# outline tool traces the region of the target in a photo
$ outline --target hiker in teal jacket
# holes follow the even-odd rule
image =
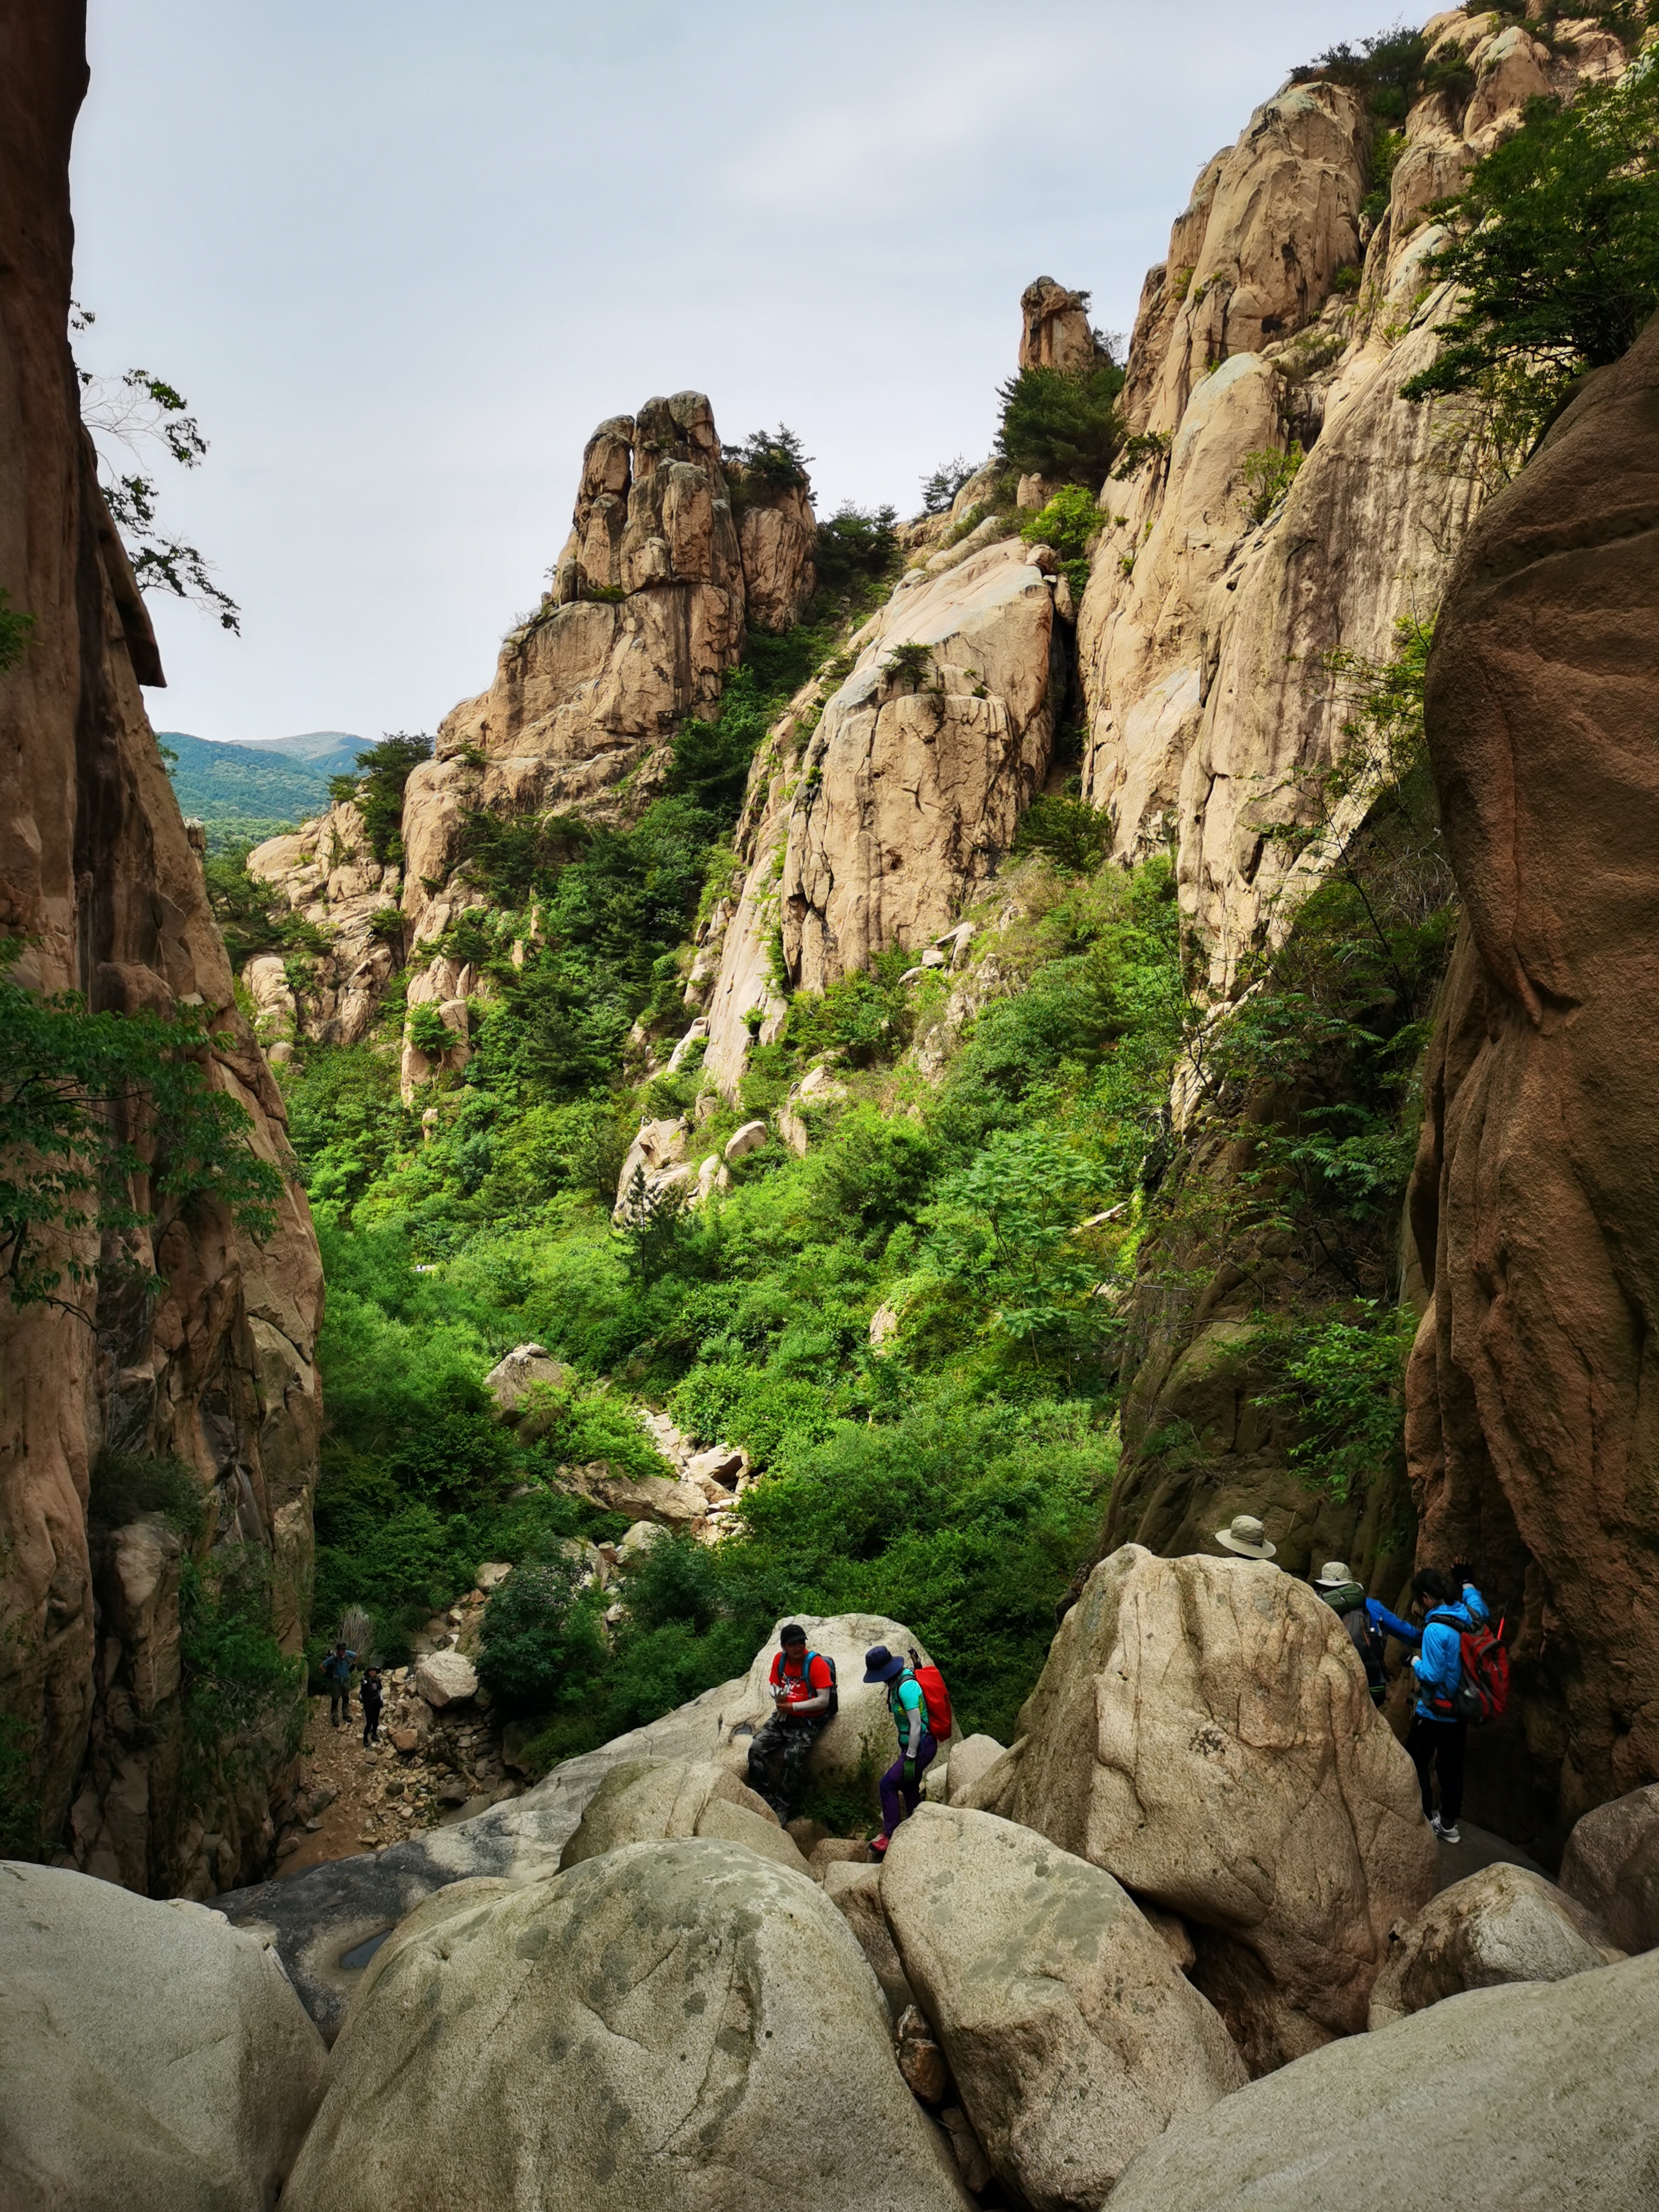
[[[866,1652],[865,1682],[884,1684],[898,1736],[899,1758],[881,1778],[879,1787],[884,1832],[872,1845],[879,1856],[902,1820],[915,1809],[921,1799],[923,1776],[937,1753],[939,1744],[928,1727],[928,1717],[921,1686],[902,1661],[880,1644]]]

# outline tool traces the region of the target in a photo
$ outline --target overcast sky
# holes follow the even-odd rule
[[[98,320],[77,342],[85,364],[113,373],[137,362],[183,389],[212,444],[200,471],[167,471],[163,518],[207,552],[245,613],[240,641],[192,610],[152,599],[170,688],[149,697],[157,725],[228,739],[312,730],[431,730],[455,702],[488,684],[501,634],[538,599],[565,535],[583,443],[598,420],[684,386],[706,390],[727,441],[782,419],[806,442],[821,514],[845,499],[915,511],[920,476],[950,456],[989,449],[996,384],[1014,367],[1020,289],[1039,272],[1093,290],[1097,322],[1122,331],[1200,166],[1302,58],[1387,20],[1382,0],[90,0],[91,90],[76,143],[76,291]]]

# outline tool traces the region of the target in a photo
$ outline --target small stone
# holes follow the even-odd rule
[[[911,2004],[902,2014],[894,2030],[896,2052],[900,2070],[913,2094],[925,2104],[938,2105],[951,2088],[950,2071],[943,2050],[933,2036],[931,2025],[917,2007]]]

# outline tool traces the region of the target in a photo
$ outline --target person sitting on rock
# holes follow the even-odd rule
[[[1462,1841],[1457,1824],[1462,1796],[1464,1755],[1469,1723],[1450,1710],[1462,1677],[1462,1632],[1486,1623],[1487,1613],[1482,1595],[1459,1568],[1449,1577],[1437,1569],[1425,1568],[1413,1577],[1414,1603],[1425,1613],[1420,1651],[1411,1662],[1419,1692],[1405,1746],[1417,1769],[1424,1814],[1441,1842],[1454,1845]],[[1431,1778],[1434,1770],[1438,1773],[1440,1808],[1435,1811]]]
[[[780,1630],[780,1650],[773,1660],[769,1678],[775,1711],[751,1741],[748,1763],[748,1784],[764,1798],[785,1824],[792,1817],[801,1771],[816,1742],[836,1711],[837,1697],[834,1662],[808,1650],[805,1631],[792,1621]]]
[[[1372,1701],[1380,1707],[1388,1687],[1384,1663],[1386,1638],[1391,1634],[1414,1648],[1420,1644],[1422,1632],[1393,1613],[1377,1600],[1368,1596],[1362,1584],[1354,1578],[1346,1563],[1328,1560],[1314,1580],[1314,1586],[1339,1616],[1365,1667]]]
[[[920,1802],[924,1773],[936,1754],[939,1744],[927,1726],[928,1717],[921,1686],[902,1659],[890,1653],[884,1644],[866,1652],[866,1683],[884,1683],[898,1735],[899,1758],[880,1779],[879,1789],[884,1831],[871,1845],[878,1856],[884,1852],[898,1825]]]
[[[359,1689],[364,1719],[362,1741],[365,1748],[378,1742],[380,1717],[383,1705],[383,1691],[380,1670],[371,1665],[365,1672]]]
[[[332,1652],[323,1661],[320,1671],[328,1683],[331,1705],[330,1715],[331,1725],[338,1727],[343,1720],[349,1722],[349,1695],[352,1669],[356,1655],[356,1650],[349,1650],[343,1641],[337,1641]]]

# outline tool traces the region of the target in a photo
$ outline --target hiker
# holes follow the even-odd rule
[[[1246,1514],[1235,1516],[1227,1528],[1214,1532],[1214,1540],[1225,1550],[1237,1555],[1260,1561],[1272,1561],[1276,1554],[1276,1547],[1266,1538],[1264,1525],[1259,1518]]]
[[[773,1659],[769,1678],[775,1711],[750,1741],[747,1782],[771,1806],[785,1826],[792,1816],[796,1790],[804,1765],[820,1735],[838,1710],[835,1661],[808,1649],[805,1628],[791,1621],[779,1630],[780,1650]]]
[[[871,1844],[878,1856],[884,1852],[900,1821],[915,1809],[921,1799],[923,1775],[939,1750],[922,1688],[915,1673],[883,1644],[866,1650],[864,1681],[885,1684],[890,1708],[898,1733],[899,1757],[879,1780],[884,1833]]]
[[[349,1694],[352,1668],[356,1655],[356,1650],[349,1650],[343,1641],[337,1641],[332,1652],[323,1661],[320,1671],[329,1684],[331,1723],[337,1728],[343,1719],[349,1723]]]
[[[362,1741],[365,1748],[379,1742],[380,1721],[383,1705],[383,1692],[380,1669],[371,1665],[365,1671],[360,1688],[360,1693],[364,1719]]]
[[[1413,1577],[1414,1603],[1425,1614],[1420,1651],[1411,1662],[1419,1691],[1405,1746],[1417,1769],[1424,1814],[1440,1841],[1455,1845],[1461,1842],[1458,1823],[1462,1796],[1465,1748],[1469,1723],[1453,1708],[1462,1675],[1462,1637],[1464,1631],[1485,1626],[1487,1618],[1484,1600],[1473,1583],[1452,1578],[1436,1568],[1425,1568]],[[1438,1771],[1440,1803],[1438,1814],[1434,1809],[1431,1771]]]
[[[1368,1596],[1362,1584],[1354,1578],[1346,1563],[1328,1560],[1314,1580],[1314,1587],[1339,1616],[1365,1667],[1372,1702],[1381,1707],[1388,1687],[1384,1662],[1386,1637],[1392,1635],[1414,1648],[1421,1644],[1422,1632],[1393,1613],[1377,1600]]]

